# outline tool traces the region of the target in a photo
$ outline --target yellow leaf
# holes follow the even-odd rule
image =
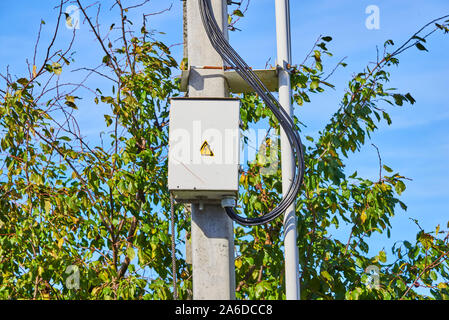
[[[325,278],[328,281],[333,281],[333,277],[325,270],[322,270],[320,274],[321,274],[321,276]]]
[[[236,259],[235,262],[235,266],[237,269],[241,268],[242,264],[242,260],[240,259]]]
[[[423,245],[426,250],[430,248],[433,244],[434,241],[434,237],[427,233],[422,233],[419,237],[418,239],[421,244]]]
[[[180,65],[180,69],[184,71],[184,70],[188,70],[188,62],[187,58],[184,58],[181,63]]]
[[[49,201],[45,201],[45,205],[44,203],[46,213],[49,214],[51,209],[51,202]]]
[[[53,71],[55,74],[59,76],[62,72],[62,67],[59,63],[55,62],[52,65]]]
[[[33,65],[33,69],[32,72],[34,79],[37,75],[36,70],[37,72],[36,68],[37,69],[36,65]]]
[[[60,238],[58,241],[58,248],[61,249],[61,248],[64,243],[64,238]]]
[[[156,256],[157,245],[152,243],[150,243],[151,249],[151,257],[153,260]]]
[[[367,216],[365,210],[363,210],[360,217],[362,224],[365,223],[365,222],[367,218]]]
[[[95,287],[92,291],[92,293],[91,291],[92,296],[97,296],[100,291],[102,288],[103,287],[98,286],[100,287]]]
[[[74,103],[75,101],[75,97],[73,96],[66,95],[66,101],[68,101]]]
[[[442,282],[438,284],[438,288],[441,289],[443,289],[448,288],[448,284]]]

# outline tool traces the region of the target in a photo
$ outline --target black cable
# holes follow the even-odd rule
[[[201,16],[204,27],[213,47],[226,63],[238,73],[254,90],[261,98],[270,109],[278,120],[287,137],[290,144],[295,161],[296,168],[292,182],[277,207],[270,212],[260,217],[252,218],[247,218],[237,215],[232,207],[225,206],[225,211],[231,219],[243,225],[250,226],[258,225],[266,223],[276,218],[287,210],[290,205],[294,202],[302,184],[304,173],[304,162],[302,144],[300,137],[295,128],[293,120],[253,71],[230,45],[224,36],[214,17],[211,5],[210,0],[199,0]]]
[[[170,193],[170,205],[171,227],[171,247],[172,269],[172,277],[173,295],[173,299],[176,300],[178,299],[177,292],[177,280],[176,259],[176,248],[175,239],[176,241],[175,234],[175,221],[174,202],[174,198],[172,193]]]
[[[210,2],[203,3],[200,4],[205,4],[201,10],[206,29],[215,48],[221,54],[225,61],[235,68],[238,73],[253,86],[255,90],[267,104],[279,120],[281,125],[286,132],[297,160],[299,155],[299,159],[297,167],[299,174],[295,174],[295,178],[285,196],[276,209],[262,217],[250,219],[237,216],[230,207],[226,209],[227,213],[236,221],[246,225],[253,225],[267,222],[275,218],[285,211],[294,200],[301,184],[303,172],[302,147],[299,137],[294,130],[293,122],[289,116],[280,106],[277,101],[254,74],[251,70],[232,48],[229,45],[223,36],[211,13]]]

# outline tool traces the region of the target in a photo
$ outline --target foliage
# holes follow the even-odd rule
[[[415,247],[405,241],[409,259],[406,263],[398,248],[394,247],[391,252],[399,258],[393,263],[387,265],[386,254],[383,250],[373,257],[368,256],[369,248],[366,239],[376,233],[386,232],[388,237],[391,229],[390,220],[399,206],[406,211],[406,205],[397,198],[405,190],[407,178],[380,163],[379,179],[375,181],[359,177],[356,171],[348,177],[344,172],[344,160],[367,143],[381,120],[391,125],[391,119],[386,110],[379,107],[380,102],[401,107],[406,102],[413,104],[414,100],[410,93],[402,94],[384,87],[389,79],[388,67],[399,64],[397,56],[405,50],[426,41],[415,34],[409,41],[391,53],[387,50],[394,43],[390,40],[385,43],[383,56],[373,65],[353,77],[338,109],[316,139],[307,135],[305,166],[304,194],[297,204],[298,228],[298,242],[301,270],[301,299],[378,299],[425,298],[413,290],[417,287],[433,288],[432,295],[436,298],[445,298],[446,283],[435,284],[436,279],[447,281],[447,249],[449,234],[440,232],[439,240],[421,230]],[[238,228],[236,235],[241,255],[236,264],[241,273],[237,290],[239,298],[262,299],[279,299],[283,295],[282,224],[280,220],[268,225],[254,228],[248,232]],[[332,56],[326,47],[332,38],[327,36],[319,38],[303,64],[293,68],[292,83],[294,100],[300,107],[310,101],[311,94],[324,92],[324,87],[334,88],[327,80],[334,70],[327,76],[323,71],[322,56]],[[244,196],[245,212],[268,211],[273,204],[273,198],[281,192],[280,173],[262,181],[257,173],[264,166],[257,162],[250,166],[242,181],[248,181],[251,186]],[[243,99],[243,121],[256,122],[266,118],[271,119],[270,112],[257,103],[253,95],[246,95]],[[341,223],[352,225],[347,244],[332,238],[328,232],[331,227],[338,229]],[[377,267],[380,283],[385,284],[378,287],[368,285],[373,277],[365,272],[369,266]],[[432,239],[432,247],[422,248],[423,236]],[[337,66],[346,67],[345,63],[341,61]],[[435,29],[443,29],[437,25]],[[383,169],[388,175],[382,174]]]
[[[107,76],[113,84],[112,95],[104,95],[100,89],[95,90],[94,103],[111,107],[103,119],[110,135],[92,147],[77,130],[76,119],[72,111],[77,108],[80,98],[60,92],[45,103],[38,101],[46,96],[36,90],[46,91],[49,84],[41,85],[61,74],[71,62],[63,56],[51,63],[58,55],[46,56],[41,71],[16,81],[6,78],[8,86],[2,100],[0,124],[2,130],[3,174],[0,184],[2,192],[1,235],[1,282],[0,295],[4,298],[67,298],[100,299],[171,298],[168,286],[170,275],[170,244],[168,216],[169,201],[165,187],[167,170],[166,161],[168,129],[168,98],[176,92],[176,85],[170,78],[172,68],[178,66],[163,43],[148,40],[150,33],[143,27],[140,37],[122,38],[122,45],[116,48],[109,43],[108,48],[101,42],[105,50],[102,62],[115,77]],[[80,288],[67,288],[67,279],[75,274],[66,272],[71,265],[78,267]],[[149,281],[143,276],[147,272],[158,273],[158,277]],[[121,22],[128,23],[124,14],[126,9],[120,6]],[[46,67],[62,64],[61,71]],[[185,228],[185,224],[179,223],[179,229]],[[100,35],[93,29],[100,42]]]
[[[168,47],[154,38],[154,33],[145,26],[136,31],[127,16],[134,7],[125,8],[119,0],[114,5],[119,23],[109,26],[107,35],[101,34],[98,19],[88,16],[88,8],[76,1],[103,54],[95,59],[102,65],[97,68],[77,68],[108,80],[113,89],[88,90],[95,105],[109,108],[103,113],[108,135],[102,134],[98,143],[87,141],[79,130],[75,115],[87,98],[74,95],[81,89],[89,89],[84,83],[63,85],[58,78],[75,63],[72,50],[73,38],[66,51],[53,49],[61,19],[64,0],[60,3],[57,27],[42,63],[38,65],[34,56],[27,75],[16,80],[9,74],[3,76],[7,87],[1,91],[0,108],[1,152],[0,207],[0,299],[172,299],[169,219],[170,201],[166,183],[169,98],[179,95],[178,83],[170,77],[177,64]],[[371,258],[366,239],[376,233],[391,232],[390,220],[398,207],[407,208],[398,198],[406,187],[406,178],[381,163],[379,179],[374,182],[354,174],[346,177],[344,160],[367,143],[381,121],[391,123],[388,112],[380,107],[381,103],[399,106],[415,102],[412,96],[384,88],[389,78],[388,67],[398,64],[398,54],[413,46],[421,50],[426,37],[415,36],[390,54],[387,49],[394,45],[391,40],[386,42],[383,57],[352,78],[339,108],[316,138],[305,137],[306,172],[302,196],[297,200],[298,244],[300,254],[302,299],[407,299],[426,298],[415,290],[418,285],[428,287],[434,299],[448,299],[448,233],[438,228],[430,233],[420,229],[415,245],[406,241],[397,244],[391,249],[396,261],[388,263],[385,250]],[[238,299],[282,299],[284,295],[282,236],[282,220],[278,219],[269,224],[252,228],[235,227],[235,240],[238,256],[235,261],[237,282],[236,293]],[[333,74],[324,74],[323,57],[332,55],[327,48],[332,37],[320,37],[303,63],[292,68],[292,84],[295,102],[301,107],[310,102],[312,94],[324,92],[324,87],[334,87],[327,80]],[[280,169],[269,175],[259,174],[264,164],[258,161],[247,164],[247,170],[241,176],[243,212],[255,215],[272,209],[281,194]],[[176,205],[177,285],[179,298],[191,298],[191,270],[180,251],[185,241],[181,236],[190,232],[189,210]],[[241,118],[243,129],[266,119],[274,132],[278,126],[269,110],[252,94],[244,94],[242,98]],[[339,228],[341,223],[353,225],[347,243],[331,238],[329,227]],[[368,287],[366,268],[373,265],[379,267],[381,287]],[[447,32],[447,22],[435,28]],[[244,13],[240,11],[233,14],[239,18]]]

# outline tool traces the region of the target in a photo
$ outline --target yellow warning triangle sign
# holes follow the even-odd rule
[[[204,141],[204,142],[201,147],[201,155],[204,156],[214,156],[214,155],[213,151],[212,151],[210,146],[207,141]]]

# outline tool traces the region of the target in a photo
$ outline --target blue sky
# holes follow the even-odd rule
[[[449,36],[439,33],[431,36],[427,44],[428,52],[411,49],[400,56],[400,65],[391,69],[391,86],[404,93],[410,92],[417,101],[415,105],[398,108],[388,108],[394,123],[390,126],[382,125],[370,141],[379,147],[383,163],[413,180],[408,183],[402,199],[408,206],[408,212],[398,211],[392,222],[393,228],[390,241],[384,236],[375,237],[369,242],[375,250],[389,248],[394,241],[407,239],[413,241],[418,229],[409,218],[417,218],[424,229],[433,230],[439,223],[444,230],[449,220],[449,93],[448,69]],[[363,69],[367,63],[376,59],[376,45],[381,49],[386,39],[392,39],[397,45],[406,40],[423,25],[433,19],[449,13],[449,2],[445,0],[418,1],[414,0],[315,0],[291,0],[292,43],[293,63],[301,63],[319,35],[330,35],[334,39],[328,47],[334,56],[325,60],[325,70],[331,70],[341,58],[346,57],[347,68],[338,69],[330,80],[337,87],[324,93],[312,96],[312,103],[296,109],[296,114],[308,126],[304,134],[315,136],[337,109],[351,75]],[[40,49],[44,50],[55,24],[57,1],[51,0],[41,1],[0,1],[0,72],[4,73],[8,64],[12,74],[20,77],[26,74],[25,58],[31,59],[41,18],[46,22],[42,32]],[[274,0],[251,0],[248,13],[236,26],[243,31],[230,33],[231,43],[253,68],[263,68],[268,60],[273,64],[276,56]],[[171,10],[161,15],[150,16],[149,27],[167,33],[158,37],[172,48],[175,59],[181,60],[182,46],[176,44],[182,43],[182,3],[178,0],[152,0],[144,13],[156,12],[173,5]],[[102,54],[86,24],[79,28],[74,46],[76,53],[73,68],[85,66],[93,67],[100,65]],[[376,150],[369,143],[357,154],[351,155],[347,161],[349,174],[357,170],[360,176],[375,179],[378,175],[378,160]],[[78,117],[81,128],[88,137],[95,140],[102,128],[104,109],[87,101],[81,108]],[[364,11],[368,5],[377,5],[380,11],[380,29],[368,30],[364,24],[368,16]],[[118,18],[109,11],[112,1],[102,1],[103,16],[101,22],[106,30]],[[56,44],[66,45],[71,37],[72,31],[62,27]],[[79,77],[76,73],[63,70],[62,76],[66,81],[75,80]],[[93,88],[101,87],[105,84],[99,80],[92,80],[86,84]],[[142,12],[134,15],[136,23],[140,23]],[[346,238],[345,232],[339,232],[338,237]]]

